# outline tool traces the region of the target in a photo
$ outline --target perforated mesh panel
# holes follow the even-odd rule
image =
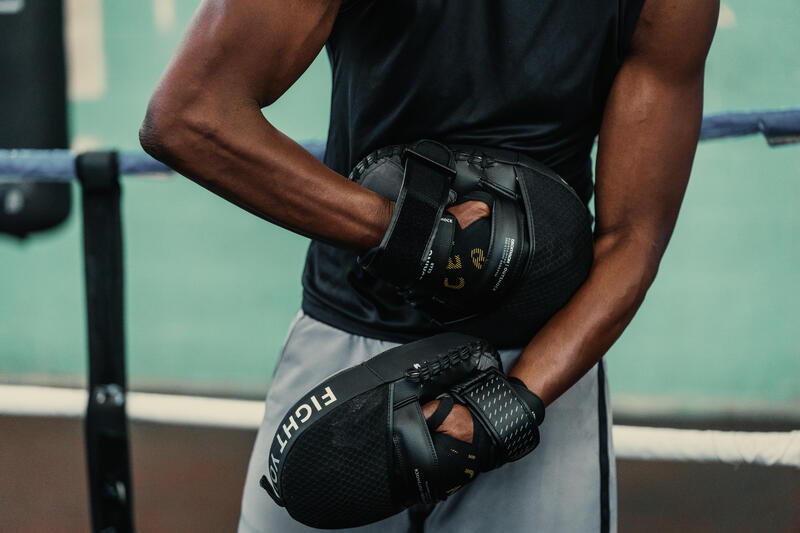
[[[284,460],[281,483],[287,509],[294,518],[312,527],[329,528],[353,527],[383,519],[402,510],[402,506],[393,502],[389,491],[392,457],[387,426],[388,407],[388,388],[378,388],[360,395],[345,403],[311,426],[298,438]]]
[[[465,394],[467,400],[476,409],[482,412],[487,420],[496,429],[506,451],[506,461],[513,461],[522,457],[538,446],[538,432],[536,424],[525,405],[518,399],[510,384],[500,375],[493,373],[487,373],[484,380]]]

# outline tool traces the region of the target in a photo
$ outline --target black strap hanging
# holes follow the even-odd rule
[[[132,495],[126,410],[126,382],[124,342],[122,238],[119,173],[116,152],[89,152],[76,157],[76,173],[82,185],[84,255],[86,282],[89,359],[88,402],[85,427],[92,528],[97,533],[127,533],[133,531],[132,510]]]

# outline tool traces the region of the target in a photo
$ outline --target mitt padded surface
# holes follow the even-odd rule
[[[499,304],[491,306],[477,317],[448,326],[445,330],[462,332],[486,339],[497,348],[520,347],[526,345],[546,322],[565,305],[588,276],[593,260],[593,241],[591,216],[582,201],[559,179],[545,174],[539,170],[520,165],[516,167],[520,186],[526,189],[531,199],[534,230],[534,254],[526,274],[512,287]],[[400,159],[401,147],[391,146],[379,150],[369,155],[355,167],[351,175],[353,179],[389,198],[396,197],[402,170]],[[456,146],[456,160],[477,156],[485,156],[494,161],[513,161],[521,155],[501,150]],[[380,293],[381,298],[388,299],[397,296],[390,290]],[[500,173],[503,165],[487,168],[486,172]],[[484,172],[476,165],[467,169],[475,173]]]
[[[513,287],[499,306],[481,316],[451,328],[487,339],[497,347],[524,346],[550,317],[563,307],[587,277],[593,261],[593,241],[590,215],[579,199],[558,181],[542,176],[535,176],[532,171],[526,171],[521,180],[522,186],[526,187],[532,199],[533,209],[535,249],[532,263],[524,278]]]
[[[389,405],[387,387],[380,387],[364,393],[343,404],[307,429],[299,438],[284,460],[281,484],[287,507],[294,518],[310,526],[330,529],[358,526],[380,520],[401,511],[405,507],[393,501],[390,493],[392,460],[390,438],[387,422]]]

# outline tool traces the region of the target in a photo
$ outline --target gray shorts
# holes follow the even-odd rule
[[[611,419],[603,363],[595,367],[547,409],[546,419],[541,428],[541,444],[529,456],[482,475],[445,501],[427,509],[415,508],[374,524],[346,530],[361,533],[382,533],[502,531],[507,533],[528,532],[616,532],[616,478],[611,433]],[[267,453],[278,422],[299,396],[336,371],[360,363],[396,344],[349,334],[300,313],[291,326],[266,400],[265,416],[258,432],[245,483],[238,533],[310,533],[318,531],[294,521],[283,508],[277,506],[259,485],[260,476],[265,473]],[[519,350],[501,351],[504,368],[509,370],[519,355]]]

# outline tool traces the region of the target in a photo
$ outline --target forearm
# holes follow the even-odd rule
[[[659,254],[649,243],[631,235],[606,235],[596,241],[594,263],[588,279],[566,306],[559,311],[540,331],[524,350],[510,374],[520,379],[548,405],[576,382],[598,361],[618,338],[635,314],[656,274]]]
[[[690,2],[686,0],[665,0],[645,3],[633,41],[631,54],[620,69],[608,98],[599,137],[596,171],[596,224],[595,259],[588,279],[565,307],[550,320],[524,350],[512,372],[548,405],[576,382],[600,359],[617,339],[634,316],[657,272],[659,263],[672,234],[689,177],[699,134],[702,114],[704,64],[717,19],[718,1]]]
[[[272,126],[262,115],[256,103],[228,104],[227,108],[219,109],[220,102],[205,103],[195,113],[189,105],[173,106],[166,97],[156,95],[141,130],[142,144],[148,152],[185,176],[232,202],[265,219],[304,235],[361,251],[377,245],[384,234],[391,211],[389,202],[332,171],[297,144]]]

